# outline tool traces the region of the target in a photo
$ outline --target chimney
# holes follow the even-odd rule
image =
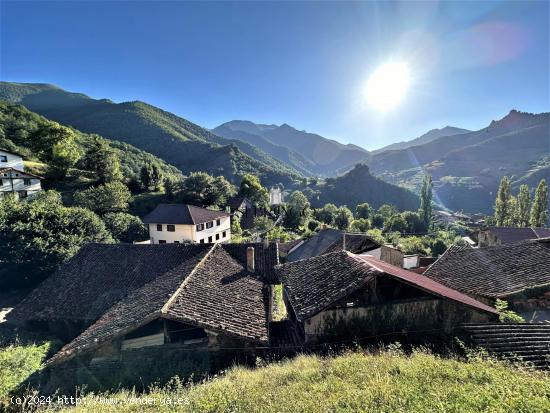
[[[255,270],[255,257],[254,247],[248,247],[247,250],[247,270],[250,272],[254,272]]]

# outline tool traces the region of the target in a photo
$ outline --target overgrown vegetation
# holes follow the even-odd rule
[[[224,375],[200,384],[185,384],[178,380],[163,388],[153,388],[149,394],[140,395],[126,389],[112,394],[87,395],[78,407],[61,410],[75,413],[93,411],[99,413],[140,411],[163,412],[337,412],[378,412],[382,413],[409,412],[421,413],[444,412],[477,413],[481,412],[502,413],[541,413],[550,410],[550,380],[547,374],[517,369],[494,361],[475,358],[465,361],[452,358],[442,358],[424,351],[417,351],[407,357],[395,347],[388,351],[377,353],[352,352],[336,357],[304,356],[254,369],[234,367]]]
[[[19,335],[12,329],[8,329],[0,326],[0,412],[5,407],[9,407],[9,402],[7,396],[18,388],[27,378],[40,369],[42,363],[51,349],[56,347],[59,344],[30,334]]]

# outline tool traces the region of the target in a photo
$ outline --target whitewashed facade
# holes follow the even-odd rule
[[[269,204],[272,205],[279,205],[283,203],[284,199],[282,190],[278,187],[272,187],[269,191]]]
[[[20,155],[1,149],[0,150],[0,169],[11,168],[17,169],[24,172],[24,164],[23,159]]]

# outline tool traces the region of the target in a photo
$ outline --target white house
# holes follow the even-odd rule
[[[0,197],[2,197],[8,193],[17,193],[19,198],[22,199],[33,196],[41,190],[41,177],[11,167],[9,168],[0,168]]]
[[[22,156],[13,152],[8,151],[4,149],[0,149],[0,169],[10,168],[14,168],[19,170],[24,171],[24,165]]]
[[[230,228],[230,214],[222,211],[215,211],[190,205],[178,204],[159,204],[154,210],[143,218],[143,222],[149,226],[150,242],[155,244],[193,242],[198,243],[210,243],[227,242],[231,239]]]
[[[269,191],[269,204],[272,205],[278,205],[282,204],[284,200],[283,198],[284,198],[282,190],[278,187],[272,187]]]
[[[23,157],[16,153],[4,149],[0,149],[0,198],[9,193],[16,193],[20,199],[31,197],[41,190],[41,177],[24,171],[24,166]]]

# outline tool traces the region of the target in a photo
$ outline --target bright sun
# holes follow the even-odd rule
[[[392,109],[402,101],[409,87],[410,81],[409,69],[405,63],[391,62],[378,67],[370,77],[366,86],[366,99],[369,105],[379,110],[384,111]]]

